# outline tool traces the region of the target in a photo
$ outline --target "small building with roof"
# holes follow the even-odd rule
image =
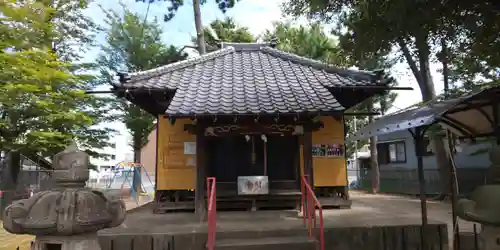
[[[156,142],[156,166],[155,177],[157,210],[195,208],[200,212],[204,210],[206,190],[205,181],[207,177],[215,177],[217,185],[217,202],[232,207],[294,206],[300,202],[300,182],[303,175],[312,184],[322,203],[338,206],[349,206],[347,174],[344,146],[345,135],[344,116],[353,114],[345,111],[366,99],[386,91],[391,80],[381,72],[372,72],[344,69],[278,50],[272,44],[262,43],[236,44],[222,44],[221,49],[193,58],[145,71],[119,74],[119,82],[112,87],[115,94],[128,100],[157,117]],[[260,187],[252,184],[251,180],[261,179]]]

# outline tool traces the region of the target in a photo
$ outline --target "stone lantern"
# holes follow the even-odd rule
[[[89,157],[85,152],[78,150],[74,143],[65,150],[54,157],[53,162],[54,173],[52,177],[56,184],[51,190],[38,192],[28,199],[17,201],[5,208],[3,226],[8,232],[15,234],[28,234],[36,236],[32,249],[37,250],[100,250],[97,237],[97,232],[102,229],[115,227],[123,223],[126,213],[125,204],[120,200],[109,200],[102,192],[86,188],[85,183],[89,178]]]
[[[472,193],[469,199],[461,199],[458,203],[457,213],[459,217],[465,220],[482,224],[482,229],[480,233],[480,250],[500,250],[500,146],[497,146],[490,151],[490,160],[492,164],[487,174],[490,183],[477,187]]]

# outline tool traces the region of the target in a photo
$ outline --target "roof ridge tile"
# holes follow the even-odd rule
[[[369,81],[376,80],[377,78],[376,74],[370,71],[345,69],[341,68],[316,60],[294,54],[277,49],[266,46],[259,49],[263,52],[285,60],[289,60],[295,63],[306,65],[319,70],[323,70],[329,73],[334,73],[344,77],[354,78],[356,80],[364,80]]]

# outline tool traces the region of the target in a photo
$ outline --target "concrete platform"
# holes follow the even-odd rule
[[[420,225],[421,221],[420,210],[420,200],[400,196],[382,195],[374,195],[357,192],[351,192],[352,205],[351,209],[340,210],[330,209],[324,211],[325,226],[332,227],[343,227],[397,225]],[[137,230],[154,233],[156,232],[173,233],[198,232],[207,226],[198,220],[193,213],[152,214],[153,204],[148,204],[128,214],[125,223],[117,228],[105,230],[101,232],[127,232]],[[287,211],[228,212],[224,211],[218,211],[218,230],[224,231],[275,228],[282,228],[286,226],[303,228],[302,221],[297,211],[289,210]],[[445,203],[427,201],[429,223],[434,224],[447,223],[451,233],[451,205]],[[461,231],[472,232],[473,223],[459,220]],[[253,223],[240,223],[246,220]],[[232,228],[236,222],[238,228]]]
[[[325,234],[325,245],[327,250],[372,249],[390,250],[421,249],[419,246],[421,230],[420,203],[417,199],[385,195],[373,195],[354,192],[350,194],[353,201],[351,209],[339,210],[324,210]],[[150,249],[177,249],[181,250],[188,249],[199,250],[203,249],[207,238],[205,222],[201,221],[191,213],[152,214],[153,205],[151,204],[129,213],[124,224],[117,228],[102,230],[100,233],[103,249],[108,250],[112,240],[114,249],[130,249],[133,244],[144,247],[145,243],[151,248],[134,248],[143,250]],[[297,211],[281,211],[231,212],[217,212],[217,240],[225,240],[275,238],[295,236],[306,236],[307,232]],[[451,208],[449,204],[438,202],[428,202],[429,218],[429,227],[424,230],[429,240],[433,245],[431,249],[446,249],[451,236]],[[461,221],[461,231],[472,231],[472,224]]]

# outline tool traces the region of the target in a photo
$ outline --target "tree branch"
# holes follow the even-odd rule
[[[419,85],[420,87],[422,83],[422,76],[420,71],[413,57],[412,57],[408,47],[405,41],[402,40],[404,39],[398,39],[398,43],[405,58],[409,66]]]

